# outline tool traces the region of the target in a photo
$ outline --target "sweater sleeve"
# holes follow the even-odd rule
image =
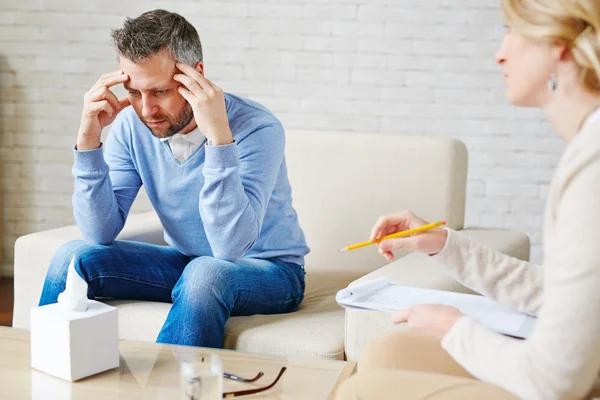
[[[75,219],[86,241],[99,244],[109,244],[115,239],[122,229],[133,202],[142,184],[141,180],[135,168],[128,149],[123,137],[127,136],[125,130],[129,129],[125,119],[121,113],[113,123],[106,143],[104,155],[101,148],[88,151],[75,151],[75,161],[72,171],[75,178],[75,187],[72,199]]]
[[[223,146],[206,146],[206,159],[203,171],[205,181],[200,193],[200,211],[208,241],[215,257],[234,262],[245,254],[258,240],[268,205],[281,169],[284,155],[285,139],[283,127],[277,123],[260,128],[237,143]]]
[[[589,392],[598,376],[600,368],[600,279],[600,208],[597,203],[600,190],[600,154],[585,161],[580,159],[560,190],[554,211],[555,225],[554,241],[546,253],[544,281],[544,297],[534,332],[526,341],[506,337],[491,331],[466,317],[460,319],[442,340],[442,346],[466,369],[477,378],[502,387],[523,399],[580,399]]]
[[[543,272],[541,266],[526,262],[506,255],[479,243],[466,235],[462,235],[454,230],[448,229],[448,235],[444,249],[433,258],[445,266],[453,277],[467,287],[495,301],[531,315],[537,315],[541,303]]]

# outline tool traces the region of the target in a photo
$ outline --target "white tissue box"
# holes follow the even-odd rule
[[[57,303],[31,309],[31,367],[57,377],[70,381],[74,381],[111,369],[119,367],[118,310],[114,307],[92,300],[88,300],[88,311],[67,311]]]

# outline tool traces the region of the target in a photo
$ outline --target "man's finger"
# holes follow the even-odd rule
[[[391,317],[391,321],[395,324],[403,323],[408,321],[408,317],[409,309],[403,309],[392,313]]]
[[[202,80],[206,82],[214,91],[222,90],[221,88],[207,78],[202,75],[201,76]]]
[[[178,92],[182,95],[187,102],[191,104],[191,103],[195,97],[189,90],[182,86],[178,86],[180,87],[177,87]]]
[[[106,112],[110,119],[114,114],[114,110],[113,108],[108,101],[104,100],[102,101],[96,102],[91,104],[89,109],[96,115],[103,111]]]
[[[120,107],[118,98],[109,90],[105,87],[100,87],[89,97],[92,102],[105,100],[109,102],[116,111],[120,111]]]
[[[186,75],[182,74],[177,74],[172,78],[176,81],[180,82],[193,95],[198,97],[204,94],[203,92],[203,88],[199,85],[197,81]]]
[[[126,96],[120,100],[119,101],[119,110],[121,110],[127,107],[131,104],[128,96]]]
[[[114,71],[107,73],[106,73],[100,76],[96,82],[97,85],[103,84],[106,80],[112,77],[118,76],[123,74],[124,73],[120,70],[116,70],[118,71]]]
[[[214,89],[212,85],[202,74],[192,67],[186,64],[182,63],[176,63],[176,66],[182,73],[196,81],[201,88],[205,90],[210,89]]]
[[[115,71],[115,72],[108,74],[102,76],[97,82],[97,86],[103,86],[109,88],[120,83],[124,83],[130,78],[125,74],[121,71]]]

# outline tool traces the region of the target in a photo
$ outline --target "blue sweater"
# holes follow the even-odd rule
[[[233,262],[242,257],[261,258],[277,257],[284,261],[304,265],[304,257],[309,251],[295,211],[292,205],[292,195],[284,156],[285,138],[283,126],[267,109],[255,102],[226,93],[225,99],[228,117],[235,143],[223,146],[201,146],[183,162],[176,161],[167,142],[155,138],[130,107],[122,111],[113,123],[104,150],[75,151],[73,173],[75,180],[73,203],[75,219],[86,240],[100,244],[112,243],[122,229],[132,204],[142,184],[162,223],[165,239],[168,244],[188,256],[211,256]]]

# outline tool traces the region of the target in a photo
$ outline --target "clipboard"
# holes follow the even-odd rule
[[[336,295],[336,300],[339,305],[346,308],[392,312],[401,309],[420,304],[443,304],[457,308],[460,312],[472,318],[490,329],[503,334],[519,338],[527,338],[533,330],[536,318],[530,315],[516,311],[509,307],[497,303],[483,296],[430,289],[426,289],[392,284],[387,277],[380,277],[375,279],[359,283],[339,291]]]

